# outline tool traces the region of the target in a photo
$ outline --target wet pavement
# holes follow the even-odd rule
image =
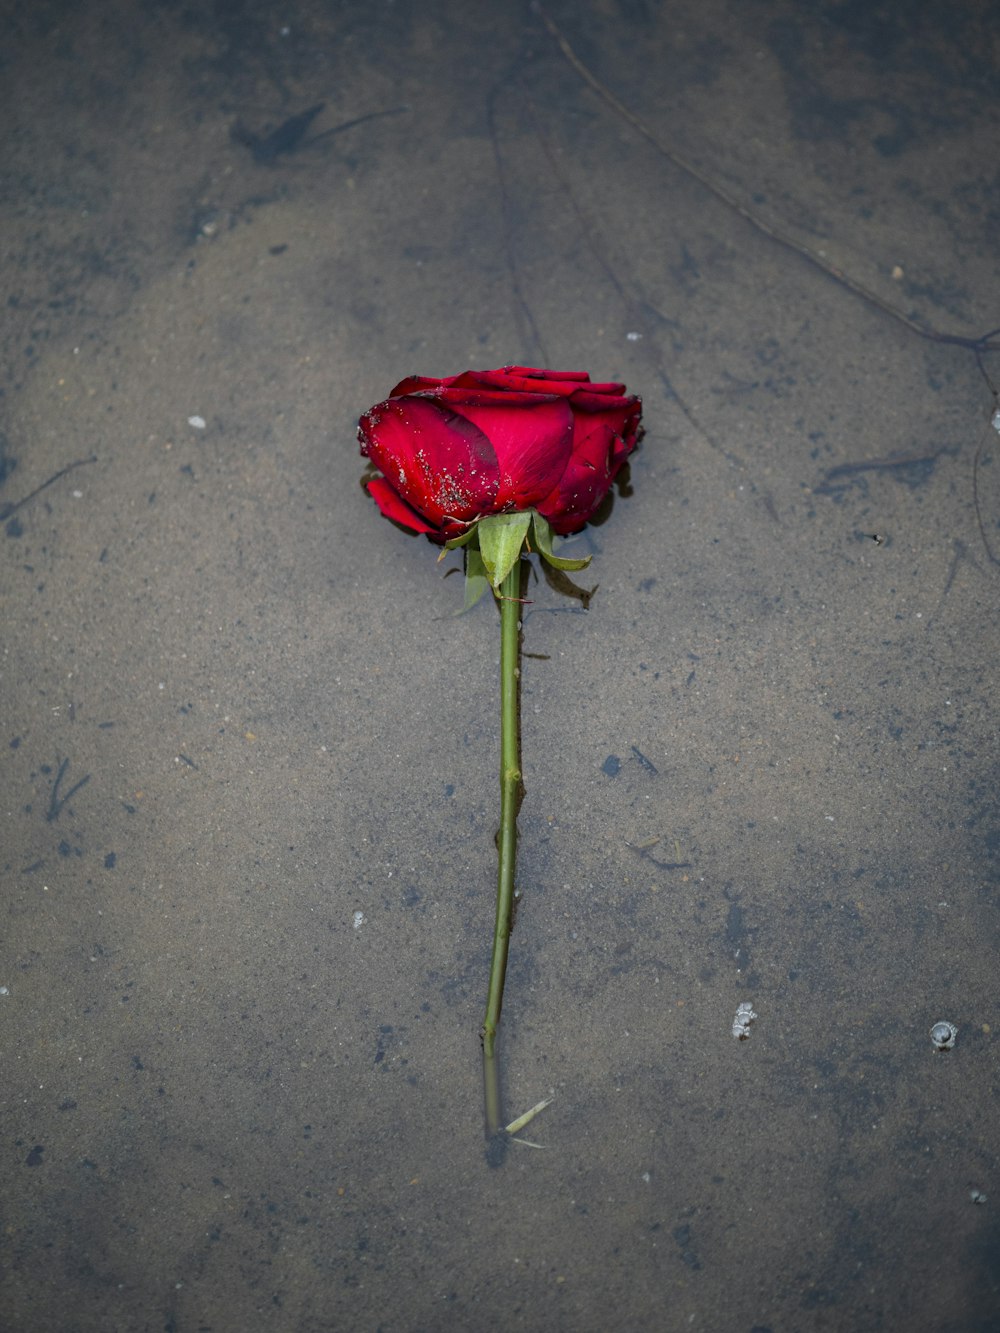
[[[3,73],[0,474],[3,551],[2,1137],[4,1214],[0,1294],[7,1329],[775,1330],[995,1329],[1000,1292],[996,969],[1000,868],[996,701],[1000,575],[1000,436],[989,426],[1000,382],[998,268],[1000,82],[990,6],[751,3],[471,5],[42,4],[9,18]],[[497,615],[486,603],[460,618],[460,561],[384,522],[359,487],[356,418],[402,377],[513,363],[586,370],[644,395],[646,433],[625,495],[570,548],[593,557],[589,611],[537,581],[525,614],[520,892],[500,1041],[509,1114],[555,1097],[498,1170],[485,1160],[478,1041],[491,939],[498,788]]]

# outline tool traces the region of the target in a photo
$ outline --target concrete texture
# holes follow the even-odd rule
[[[990,5],[550,2],[550,20],[632,121],[587,84],[535,10],[522,4],[41,3],[6,20],[0,355],[3,532],[2,1021],[3,1326],[12,1330],[846,1330],[995,1328],[998,1292],[996,964],[1000,869],[996,704],[1000,441],[989,426],[1000,359],[970,345],[998,323],[998,64]],[[573,544],[594,554],[589,612],[537,582],[524,618],[521,894],[500,1041],[509,1114],[556,1097],[499,1171],[485,1165],[478,1047],[492,920],[498,729],[496,613],[486,603],[460,619],[459,561],[387,524],[360,490],[355,419],[400,378],[517,362],[588,371],[644,394],[647,434],[609,518]],[[958,1025],[955,1049],[936,1055],[928,1031],[939,1018]],[[741,1001],[759,1014],[744,1042],[730,1032]],[[884,306],[965,344],[921,336]],[[678,154],[726,196],[678,168]]]

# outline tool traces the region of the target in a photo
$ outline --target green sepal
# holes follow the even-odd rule
[[[499,592],[502,583],[519,558],[532,520],[533,511],[528,510],[489,516],[480,520],[478,527],[479,535],[479,547],[486,573],[495,593]]]
[[[476,534],[478,530],[478,522],[472,524],[464,533],[457,537],[450,539],[444,543],[444,548],[448,550],[458,549],[468,543]]]
[[[464,614],[477,604],[490,586],[483,560],[479,550],[475,547],[471,547],[465,553],[465,589],[464,604],[460,611],[453,613],[457,615]]]
[[[579,570],[587,567],[591,560],[590,556],[575,559],[557,556],[553,553],[552,546],[553,537],[550,525],[537,511],[533,511],[533,519],[534,543],[536,549],[549,565],[560,570]]]

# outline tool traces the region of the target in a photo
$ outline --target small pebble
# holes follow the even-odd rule
[[[750,1026],[758,1017],[750,1002],[741,1002],[737,1008],[732,1027],[732,1034],[735,1039],[742,1041],[747,1040],[750,1035]]]
[[[949,1050],[954,1047],[958,1029],[954,1024],[943,1020],[934,1024],[930,1032],[930,1039],[935,1049],[939,1051]]]

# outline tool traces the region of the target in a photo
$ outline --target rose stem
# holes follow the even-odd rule
[[[517,838],[517,815],[523,794],[520,766],[519,689],[519,659],[521,560],[518,559],[501,584],[500,599],[501,636],[501,759],[500,772],[501,794],[501,819],[497,838],[498,872],[495,924],[486,1011],[481,1033],[482,1042],[487,1136],[492,1138],[500,1133],[502,1122],[495,1043],[501,1010],[512,920]]]

